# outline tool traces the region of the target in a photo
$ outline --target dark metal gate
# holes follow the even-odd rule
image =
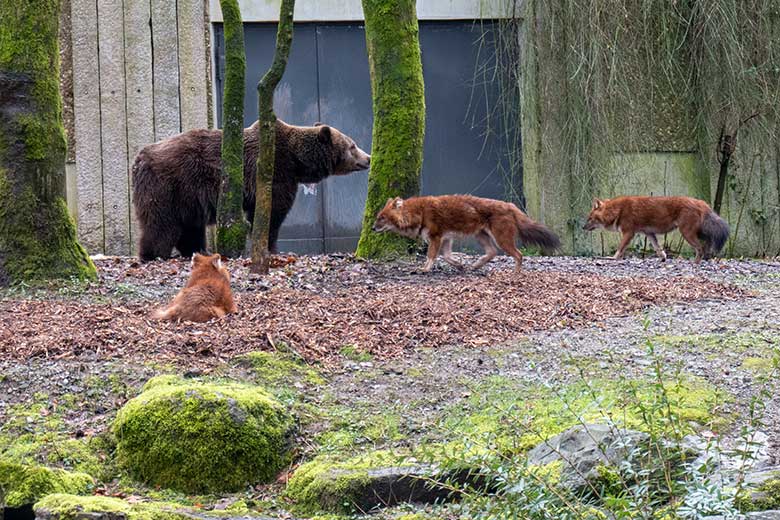
[[[420,22],[420,35],[426,99],[426,129],[422,178],[423,194],[467,193],[502,199],[507,192],[521,193],[521,186],[508,187],[501,172],[507,169],[507,145],[494,124],[498,87],[493,78],[495,54],[490,33],[494,27],[492,23],[466,21]],[[293,43],[287,69],[275,95],[275,110],[278,117],[291,124],[310,125],[318,121],[334,126],[354,138],[359,147],[371,152],[372,111],[370,84],[363,25],[347,23],[307,23],[295,25]],[[340,251],[353,251],[359,237],[367,188],[367,173],[356,173],[348,176],[328,179],[313,190],[301,186],[294,206],[280,230],[279,250],[310,254]],[[256,119],[257,109],[256,83],[270,65],[274,52],[276,24],[248,23],[244,25],[247,56],[245,120],[247,126]],[[217,116],[221,124],[222,83],[224,68],[223,30],[220,23],[215,28]]]

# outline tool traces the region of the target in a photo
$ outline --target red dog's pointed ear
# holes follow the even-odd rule
[[[396,197],[396,198],[394,201],[394,206],[396,209],[401,207],[402,206],[404,201],[400,197]]]
[[[212,256],[211,264],[217,269],[220,269],[222,266],[222,262],[221,255],[217,254]]]
[[[594,197],[592,209],[597,209],[601,207],[603,203],[600,199]]]

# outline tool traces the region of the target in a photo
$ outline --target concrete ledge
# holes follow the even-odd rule
[[[507,18],[513,16],[519,16],[522,11],[523,0],[417,0],[418,20],[459,20]],[[315,2],[300,2],[295,7],[294,20],[298,22],[327,21],[364,21],[361,0],[320,0]],[[280,0],[271,0],[264,2],[258,2],[251,0],[239,0],[243,22],[278,22]],[[211,22],[223,22],[219,0],[210,0]]]

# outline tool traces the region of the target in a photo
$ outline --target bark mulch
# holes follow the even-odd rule
[[[0,301],[0,357],[10,359],[91,357],[97,359],[129,358],[189,365],[212,365],[248,351],[273,349],[283,342],[308,361],[327,365],[339,358],[341,349],[349,344],[380,359],[392,358],[418,346],[435,347],[450,344],[483,345],[510,341],[527,332],[582,326],[616,316],[624,316],[650,306],[705,299],[729,299],[745,296],[745,291],[698,277],[672,276],[662,278],[618,277],[527,269],[518,275],[509,269],[493,269],[488,272],[461,274],[449,271],[425,275],[411,271],[408,264],[369,264],[342,257],[291,259],[264,280],[250,275],[243,260],[229,262],[239,313],[205,324],[157,322],[149,318],[152,310],[169,299],[186,279],[190,267],[184,261],[173,261],[139,265],[130,259],[109,259],[97,262],[103,279],[80,297],[65,299],[32,299],[12,296]]]

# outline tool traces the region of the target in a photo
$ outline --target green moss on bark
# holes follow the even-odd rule
[[[59,198],[49,204],[43,204],[31,187],[24,188],[20,193],[14,194],[5,173],[0,168],[0,285],[22,281],[31,282],[38,282],[50,279],[65,279],[72,278],[88,280],[97,278],[96,269],[87,253],[77,241],[75,227],[64,199]]]
[[[0,286],[22,281],[35,281],[56,278],[94,279],[97,273],[83,248],[77,243],[75,229],[65,203],[65,160],[66,144],[62,122],[59,82],[58,34],[59,0],[43,0],[35,2],[9,0],[0,3],[0,90],[3,94],[3,101],[0,105]]]
[[[0,510],[3,504],[8,507],[18,507],[32,504],[44,496],[54,493],[87,493],[94,483],[92,477],[83,473],[73,473],[58,469],[52,469],[40,466],[23,465],[0,460],[0,498],[5,497],[0,502]]]
[[[224,175],[222,192],[219,199],[218,216],[217,249],[220,253],[230,256],[239,256],[243,251],[249,227],[244,218],[242,209],[244,180],[243,139],[243,106],[245,90],[245,74],[246,62],[242,20],[237,0],[220,0],[224,21],[224,30],[226,59],[223,98],[222,168]]]
[[[274,92],[285,71],[293,39],[293,17],[295,0],[281,0],[280,15],[278,24],[274,58],[271,66],[258,84],[258,152],[255,171],[256,179],[254,220],[252,226],[252,263],[249,270],[257,274],[268,274],[270,266],[269,237],[272,206],[272,186],[275,172],[276,116],[273,110],[273,100]]]
[[[373,103],[373,128],[371,165],[367,198],[361,235],[356,254],[361,257],[390,257],[408,253],[411,243],[408,239],[392,234],[376,234],[371,229],[376,215],[389,198],[397,196],[405,197],[419,195],[425,121],[424,87],[415,4],[414,0],[363,0]]]
[[[278,401],[258,387],[236,384],[209,384],[196,381],[178,380],[166,376],[159,382],[154,379],[146,385],[143,393],[126,404],[119,412],[111,430],[117,438],[117,461],[133,476],[142,481],[189,493],[206,493],[238,490],[247,484],[269,481],[290,459],[290,435],[293,425],[291,417]]]

